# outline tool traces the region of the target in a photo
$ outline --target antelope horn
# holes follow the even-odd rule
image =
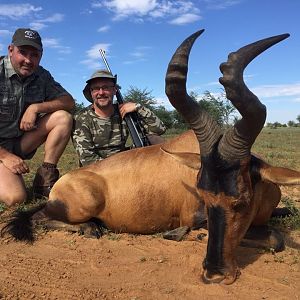
[[[175,52],[169,63],[166,75],[165,84],[165,91],[171,104],[185,119],[194,131],[201,146],[201,154],[205,155],[209,153],[215,143],[219,138],[221,134],[219,125],[204,111],[201,110],[197,102],[194,101],[188,94],[186,88],[189,55],[192,47],[195,41],[205,30],[199,30],[184,40]]]
[[[227,62],[220,65],[220,69],[223,75],[219,80],[224,87],[226,92],[226,96],[238,110],[242,116],[242,119],[238,121],[232,129],[226,132],[219,144],[219,153],[225,158],[230,159],[240,159],[249,155],[251,147],[264,125],[266,117],[266,108],[252,92],[246,86],[243,79],[243,72],[247,65],[257,56],[275,44],[289,37],[289,34],[282,34],[257,41],[241,48],[236,52],[229,54]]]

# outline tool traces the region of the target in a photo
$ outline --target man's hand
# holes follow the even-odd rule
[[[124,116],[128,113],[136,111],[137,109],[136,103],[132,102],[125,102],[127,103],[119,104],[119,110],[122,118],[124,118]]]
[[[26,110],[24,113],[20,122],[20,129],[24,131],[30,131],[36,128],[36,124],[35,124],[37,117],[37,112],[38,114],[37,108],[35,104],[31,104]]]
[[[3,154],[0,161],[0,163],[3,163],[5,167],[12,171],[15,174],[19,175],[24,174],[29,172],[29,168],[25,162],[19,157],[9,152],[7,152],[4,157]]]

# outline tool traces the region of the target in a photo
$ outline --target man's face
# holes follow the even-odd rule
[[[90,86],[90,90],[94,105],[98,107],[100,109],[111,107],[113,102],[113,98],[116,92],[116,90],[114,82],[110,79],[102,78],[96,78],[91,81]]]
[[[22,77],[27,77],[34,73],[38,67],[42,56],[42,52],[31,46],[19,46],[9,45],[8,50],[11,63],[16,72],[17,73]]]

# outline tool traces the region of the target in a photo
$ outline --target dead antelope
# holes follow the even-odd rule
[[[224,86],[228,97],[241,113],[243,118],[231,129],[223,134],[216,122],[193,102],[186,92],[186,82],[188,59],[191,48],[195,40],[203,31],[199,31],[186,39],[176,51],[169,65],[166,77],[166,92],[171,103],[186,119],[194,131],[189,131],[161,145],[155,145],[119,153],[104,160],[70,172],[60,178],[54,186],[46,203],[34,209],[16,214],[3,229],[2,233],[9,233],[19,240],[33,241],[33,222],[57,220],[70,224],[80,224],[95,218],[101,221],[107,228],[117,232],[148,234],[170,230],[180,227],[198,228],[208,219],[209,238],[206,257],[203,264],[203,281],[208,282],[217,282],[232,283],[239,273],[235,258],[235,250],[251,225],[264,225],[269,219],[281,196],[278,184],[300,184],[300,172],[283,168],[273,167],[251,154],[250,150],[265,121],[265,108],[243,83],[243,69],[256,55],[288,35],[284,35],[264,40],[248,46],[229,56],[229,61],[221,66],[224,77],[220,80]],[[280,238],[275,244],[277,250],[282,250]],[[199,149],[201,144],[201,156]]]
[[[267,222],[280,199],[280,191],[277,183],[300,184],[299,172],[280,168],[271,167],[250,153],[252,145],[263,127],[266,116],[266,108],[259,100],[246,86],[243,80],[243,72],[246,66],[258,55],[273,45],[290,36],[285,34],[272,37],[250,44],[229,55],[227,62],[220,65],[220,69],[223,75],[219,81],[224,87],[228,98],[241,114],[242,118],[230,129],[223,133],[217,123],[190,98],[186,91],[186,84],[189,54],[194,41],[204,31],[199,31],[192,35],[182,43],[173,56],[169,64],[166,79],[166,93],[171,103],[183,116],[194,131],[201,146],[201,167],[197,180],[197,188],[200,198],[204,201],[208,218],[208,240],[207,253],[203,263],[203,280],[208,283],[215,282],[229,284],[235,281],[239,273],[235,257],[235,251],[248,229],[250,225],[262,225]]]

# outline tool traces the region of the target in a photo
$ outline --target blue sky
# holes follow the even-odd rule
[[[164,78],[168,63],[175,49],[187,36],[199,29],[205,29],[204,33],[196,42],[191,52],[188,77],[188,91],[194,91],[201,95],[206,90],[217,95],[223,87],[217,82],[220,75],[219,66],[221,62],[226,61],[228,54],[247,44],[266,37],[284,33],[291,33],[290,37],[266,51],[252,62],[244,72],[245,82],[268,108],[267,122],[277,122],[285,123],[291,120],[295,121],[300,112],[300,29],[299,15],[300,1],[296,0],[195,0],[191,1],[177,0],[123,0],[101,1],[59,1],[55,0],[43,1],[13,1],[0,1],[0,53],[5,55],[13,33],[17,27],[28,27],[39,30],[44,44],[44,53],[41,64],[52,73],[55,79],[63,85],[79,103],[89,104],[81,94],[85,82],[96,69],[103,68],[99,51],[100,47],[105,50],[112,72],[117,74],[123,93],[131,86],[148,89],[157,100],[158,104],[164,105],[168,109],[172,109],[164,93]]]

